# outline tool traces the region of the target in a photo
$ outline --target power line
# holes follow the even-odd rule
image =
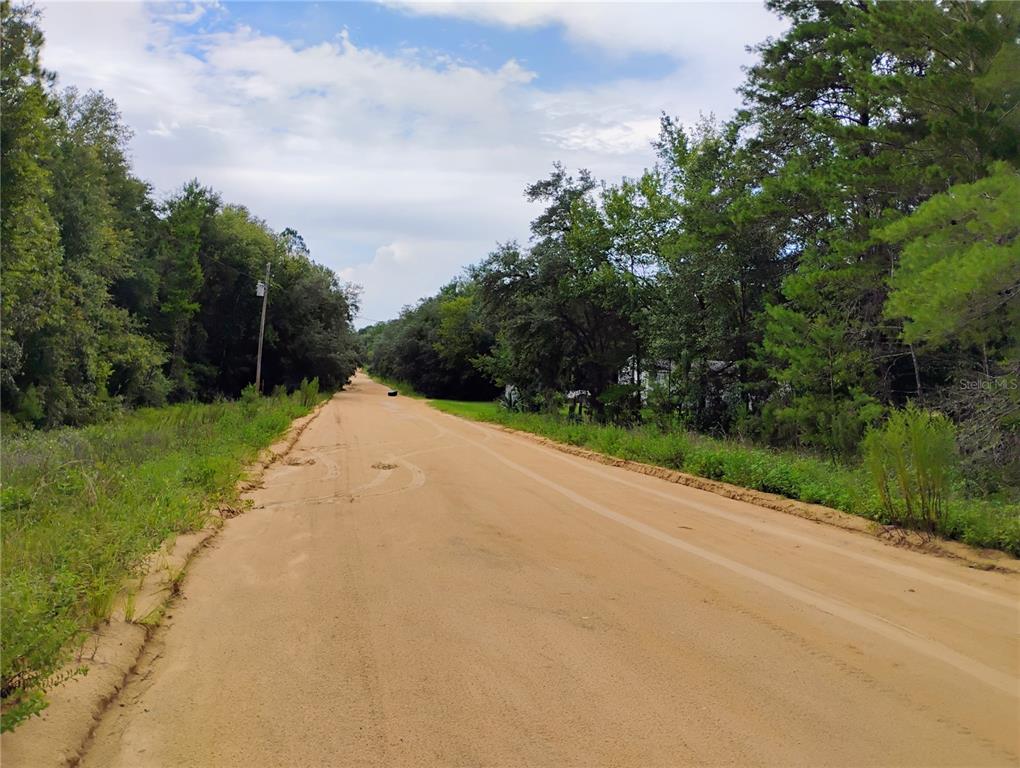
[[[387,320],[379,320],[368,317],[360,313],[355,315],[355,318],[370,321],[368,322],[373,323],[390,322]]]
[[[264,278],[250,274],[247,270],[232,263],[225,262],[220,258],[211,254],[205,254],[204,258],[217,263],[221,266],[235,271],[242,275],[246,276],[256,284]],[[274,287],[280,288],[283,286],[275,280],[271,280],[270,284]]]

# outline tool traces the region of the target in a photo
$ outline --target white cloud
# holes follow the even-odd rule
[[[577,125],[553,131],[548,134],[554,141],[568,150],[585,151],[607,154],[627,154],[639,152],[648,146],[650,141],[657,136],[659,128],[659,120],[654,118],[643,118],[605,126],[595,126]]]
[[[782,30],[782,24],[764,8],[763,3],[744,0],[714,0],[710,2],[663,0],[656,2],[592,2],[585,0],[558,2],[487,0],[468,2],[437,2],[433,0],[380,0],[385,4],[413,14],[454,17],[503,26],[531,28],[554,25],[562,27],[568,39],[578,44],[593,44],[612,54],[649,53],[664,54],[677,59],[695,60],[706,56],[715,60],[744,61],[744,48]]]
[[[561,6],[495,5],[486,21],[511,24],[561,23],[571,40],[619,51],[667,48],[669,27],[677,25],[672,49],[680,63],[670,76],[651,80],[619,80],[584,88],[542,89],[540,78],[514,58],[491,70],[467,65],[451,58],[405,50],[391,55],[362,46],[341,27],[327,43],[305,46],[230,22],[230,6],[144,5],[121,3],[55,3],[44,7],[45,65],[59,72],[61,84],[101,89],[116,100],[136,134],[132,145],[137,172],[166,194],[193,176],[222,192],[227,201],[243,203],[278,229],[291,225],[303,234],[316,258],[364,287],[363,312],[368,319],[388,318],[483,257],[498,241],[525,237],[534,208],[523,200],[524,185],[546,174],[555,159],[609,179],[636,174],[653,161],[649,145],[663,111],[693,122],[703,110],[725,115],[738,103],[733,90],[740,80],[738,49],[769,31],[733,27],[734,19],[716,21],[702,8],[685,16],[672,6],[591,6],[592,17]],[[213,33],[179,25],[214,13],[229,23]],[[725,54],[713,54],[709,42],[723,36],[731,43]],[[466,14],[460,7],[435,12]]]

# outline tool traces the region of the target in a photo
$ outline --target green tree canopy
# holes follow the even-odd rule
[[[1001,343],[1008,332],[1014,345],[1020,322],[1020,174],[1006,162],[995,163],[988,177],[969,184],[958,184],[924,202],[915,212],[879,231],[882,238],[902,246],[901,258],[890,280],[891,289],[885,309],[887,317],[904,319],[903,338],[910,343],[945,344],[954,340],[988,344]]]

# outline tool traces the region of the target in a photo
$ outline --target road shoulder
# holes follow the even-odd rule
[[[219,531],[225,518],[236,514],[236,510],[210,510],[208,524],[200,530],[175,537],[147,558],[140,577],[130,579],[121,590],[110,618],[84,645],[78,656],[66,669],[87,668],[87,674],[73,678],[48,692],[49,705],[40,716],[32,718],[13,731],[3,734],[0,744],[4,765],[13,768],[56,768],[77,764],[106,709],[114,702],[135,668],[163,615],[170,609],[188,565]],[[301,435],[331,401],[326,399],[306,415],[294,421],[282,438],[265,450],[246,471],[238,486],[241,491],[257,486],[266,469],[287,456]]]

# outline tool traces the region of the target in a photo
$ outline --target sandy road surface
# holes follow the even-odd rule
[[[563,454],[516,436],[438,413],[417,400],[385,397],[385,389],[361,376],[326,407],[300,440],[290,460],[270,470],[252,511],[235,519],[191,567],[179,602],[123,696],[109,710],[84,761],[84,766],[608,766],[759,765],[782,766],[1017,765],[1020,752],[1018,583],[1015,578],[884,546],[865,537]]]

